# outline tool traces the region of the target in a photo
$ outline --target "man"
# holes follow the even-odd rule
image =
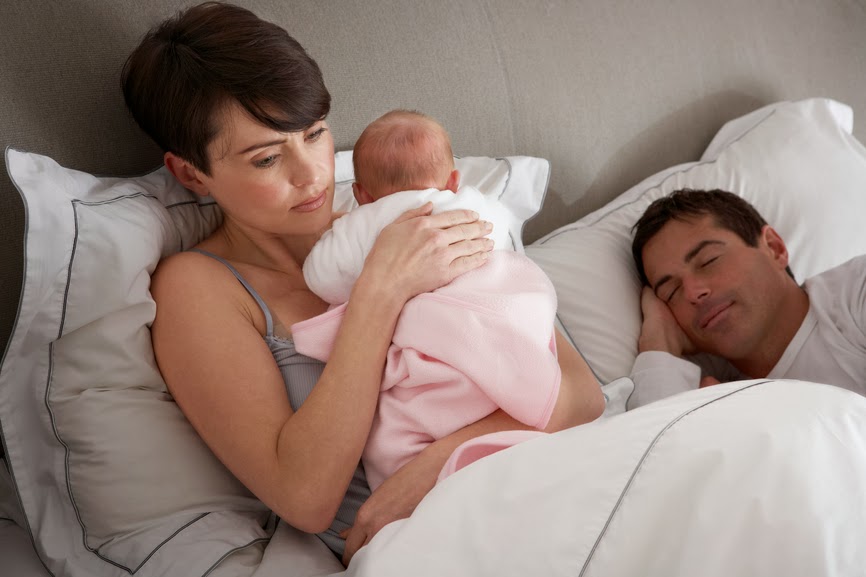
[[[644,318],[639,341],[639,354],[632,373],[636,388],[627,405],[630,409],[678,392],[729,380],[756,378],[787,378],[829,383],[866,395],[866,256],[857,257],[798,285],[788,267],[789,256],[783,240],[749,203],[729,192],[684,189],[655,201],[636,224],[632,250],[643,283],[641,303]],[[701,378],[701,368],[681,357],[705,352],[720,358],[711,364],[714,375]]]

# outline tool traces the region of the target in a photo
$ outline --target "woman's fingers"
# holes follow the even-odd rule
[[[451,264],[452,279],[457,277],[464,273],[479,267],[483,265],[487,260],[489,256],[488,251],[478,252],[473,254],[459,257],[453,260]]]
[[[399,223],[419,217],[430,215],[433,209],[433,205],[432,202],[428,202],[417,208],[408,210],[402,214],[397,219],[393,220],[394,224]]]
[[[346,539],[344,553],[341,560],[344,566],[348,566],[352,558],[357,551],[368,542],[367,533],[355,524],[348,532],[345,538]]]
[[[443,230],[444,241],[448,244],[452,244],[467,240],[483,238],[493,230],[493,224],[487,221],[477,220],[474,222],[457,224]]]
[[[407,211],[383,229],[365,263],[364,274],[371,286],[383,286],[384,281],[374,279],[388,279],[387,285],[393,291],[395,300],[404,302],[418,294],[434,290],[446,284],[462,273],[480,266],[486,259],[485,253],[493,248],[493,242],[485,237],[493,228],[489,222],[479,220],[477,212],[469,210],[455,210],[430,215],[433,206],[429,203],[421,207]]]

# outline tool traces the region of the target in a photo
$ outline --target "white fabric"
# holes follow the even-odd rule
[[[410,518],[387,526],[355,556],[345,575],[355,577],[493,576],[688,577],[858,575],[866,565],[866,550],[862,543],[866,528],[866,398],[835,387],[792,381],[745,381],[691,392],[607,419],[526,442],[473,463],[436,486]]]
[[[700,161],[676,166],[651,176],[599,210],[544,237],[527,247],[526,253],[544,269],[557,289],[560,316],[567,333],[604,383],[629,374],[636,357],[641,318],[639,301],[640,285],[631,255],[632,226],[652,201],[679,188],[720,188],[729,190],[750,201],[785,240],[792,258],[791,266],[798,279],[805,279],[866,252],[866,236],[862,233],[866,204],[866,148],[852,136],[852,111],[844,104],[826,99],[813,99],[780,103],[726,123]]]
[[[22,197],[27,213],[25,271],[20,310],[0,373],[0,425],[18,499],[23,507],[20,525],[30,525],[40,557],[53,574],[75,577],[185,575],[252,575],[275,526],[269,512],[225,469],[198,437],[169,395],[154,362],[149,330],[156,308],[149,292],[150,275],[161,257],[193,246],[218,226],[221,217],[216,205],[183,189],[164,168],[137,178],[102,178],[62,167],[48,157],[7,149],[6,168]],[[546,160],[528,157],[494,158],[458,159],[464,181],[505,204],[509,212],[508,230],[520,232],[524,220],[536,214],[546,189],[550,166]],[[335,156],[337,210],[351,208],[351,154]],[[300,539],[297,549],[306,551],[299,564],[317,566],[333,556],[322,544]]]
[[[383,228],[408,210],[419,207],[428,202],[433,202],[433,214],[456,209],[469,209],[479,213],[480,217],[493,223],[494,227],[489,237],[494,241],[496,250],[513,250],[516,246],[509,229],[511,217],[505,206],[494,198],[486,196],[472,186],[463,186],[455,193],[449,190],[430,189],[399,192],[382,198],[372,203],[358,207],[335,221],[332,226],[314,246],[303,265],[304,278],[309,288],[322,299],[331,304],[341,304],[348,301],[353,286],[360,275],[366,258]]]
[[[490,157],[472,156],[468,157],[454,157],[455,167],[460,173],[461,186],[473,186],[487,197],[498,200],[507,210],[508,216],[507,224],[514,250],[524,252],[522,233],[526,221],[536,215],[542,205],[547,192],[550,175],[550,165],[546,159],[524,156],[515,156],[494,158]],[[338,152],[335,156],[335,211],[349,211],[358,206],[351,191],[354,180],[353,154],[351,150]]]
[[[810,308],[801,326],[767,377],[774,379],[795,379],[832,384],[866,396],[866,254],[811,278],[803,284],[809,298]],[[635,390],[628,402],[629,410],[680,392],[697,388],[701,377],[701,368],[697,365],[664,352],[650,351],[638,355],[632,374]],[[748,378],[726,363],[718,366],[725,372],[716,372],[712,375],[723,381]]]

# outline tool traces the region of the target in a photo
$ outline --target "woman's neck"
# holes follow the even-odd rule
[[[301,268],[312,247],[321,235],[321,232],[307,235],[276,235],[248,229],[230,219],[226,218],[218,230],[210,238],[224,249],[227,257],[232,260],[286,273],[297,273]]]

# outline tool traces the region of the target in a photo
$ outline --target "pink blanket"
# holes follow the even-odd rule
[[[376,416],[362,457],[369,485],[374,489],[430,443],[475,422],[500,408],[520,422],[536,428],[545,428],[557,400],[561,376],[556,354],[554,327],[556,294],[547,276],[527,257],[515,252],[495,251],[484,266],[461,276],[433,293],[421,294],[406,303],[397,324],[387,359]],[[326,362],[345,312],[345,303],[319,316],[291,326],[297,351]]]

